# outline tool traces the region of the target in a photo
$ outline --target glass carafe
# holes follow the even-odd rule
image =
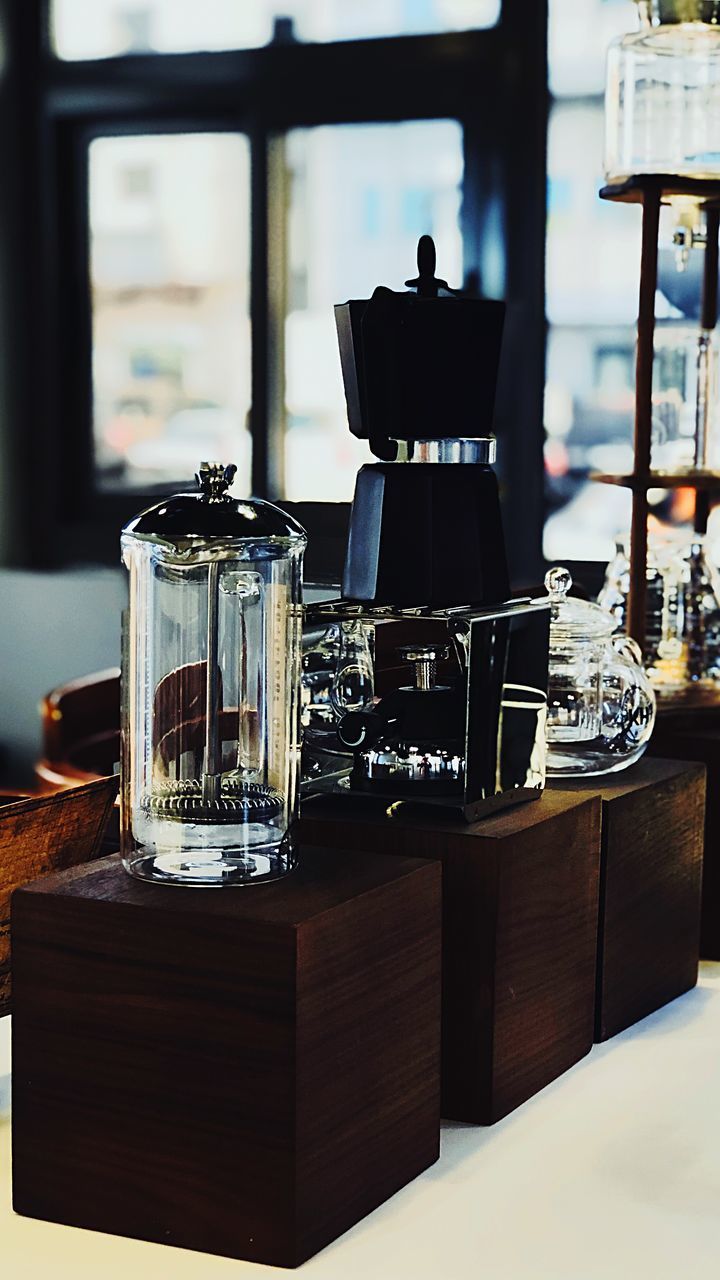
[[[612,615],[597,605],[568,597],[572,581],[568,571],[558,566],[550,570],[545,580],[551,603],[550,649],[547,726],[548,753],[547,768],[551,776],[578,776],[613,772],[631,765],[643,754],[655,722],[655,698],[636,643],[624,636],[614,635],[615,621]]]
[[[348,774],[352,766],[352,756],[337,736],[338,721],[349,711],[359,711],[372,703],[374,696],[374,627],[358,618],[331,623],[320,636],[306,636],[303,648],[302,675],[303,781],[308,783],[323,778],[338,778]]]
[[[699,178],[720,177],[720,3],[716,0],[636,0],[641,29],[611,44],[607,62],[605,171],[609,181],[618,182],[632,176],[653,173]]]
[[[145,879],[206,886],[230,885],[278,877],[295,865],[294,827],[298,803],[301,613],[301,566],[306,537],[299,525],[269,502],[235,500],[227,491],[235,469],[204,463],[198,477],[199,493],[176,495],[137,516],[122,532],[122,553],[130,578],[123,653],[122,857],[128,872]]]

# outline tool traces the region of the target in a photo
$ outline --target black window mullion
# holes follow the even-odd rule
[[[90,134],[63,126],[48,137],[48,158],[52,163],[52,189],[54,198],[46,212],[46,288],[50,305],[45,320],[50,371],[48,390],[56,403],[49,407],[49,421],[56,428],[49,448],[60,483],[55,505],[64,518],[77,518],[89,511],[95,484],[93,372],[93,313],[90,263],[89,154]]]
[[[285,159],[285,136],[269,133],[257,127],[251,131],[251,280],[252,384],[251,426],[252,442],[252,486],[254,495],[276,499],[284,493],[284,443],[286,424],[285,393],[285,337],[287,262],[287,171]]]
[[[266,497],[271,489],[269,426],[271,407],[269,322],[270,308],[268,291],[269,215],[268,185],[269,181],[268,133],[256,125],[250,131],[251,163],[250,226],[251,262],[250,301],[251,341],[251,397],[250,426],[252,441],[252,492],[259,497]]]
[[[294,126],[455,116],[471,101],[483,98],[508,56],[509,43],[499,28],[477,31],[321,44],[271,45],[259,49],[212,53],[130,55],[87,62],[49,60],[45,88],[51,110],[91,116],[101,111],[128,119],[152,111],[173,116],[182,102],[185,114],[233,112],[240,100],[251,104],[257,120],[268,129],[282,130]]]
[[[0,30],[2,34],[2,74],[0,78],[0,233],[0,563],[19,565],[31,561],[45,535],[44,498],[48,482],[47,464],[43,454],[43,440],[37,429],[42,413],[42,348],[38,342],[38,307],[42,307],[41,212],[42,116],[40,91],[44,0],[0,0]]]
[[[547,59],[548,0],[503,0],[503,25],[512,36],[515,56],[510,65],[512,75],[505,89],[505,110],[498,121],[505,205],[506,289],[508,312],[501,375],[499,414],[503,433],[503,477],[507,490],[506,508],[512,517],[505,521],[509,557],[515,580],[520,583],[538,579],[542,572],[542,536],[545,510],[543,445],[544,439],[543,414],[545,371],[545,313],[546,147],[548,109]]]

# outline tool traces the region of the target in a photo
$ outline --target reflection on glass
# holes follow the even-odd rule
[[[249,160],[247,140],[241,135],[195,134],[100,138],[90,144],[90,201],[95,463],[98,481],[106,487],[140,486],[192,477],[203,458],[231,461],[238,465],[237,492],[249,491],[251,444],[246,422],[250,403],[249,258]]]
[[[349,0],[203,0],[202,4],[194,0],[52,0],[53,43],[59,57],[69,60],[88,59],[139,53],[205,51],[263,46],[275,38],[321,42],[485,28],[495,25],[500,16],[501,0],[363,0],[354,4]]]
[[[332,305],[349,299],[366,297],[379,282],[400,290],[414,268],[418,237],[425,232],[434,236],[441,273],[453,287],[462,285],[462,243],[459,222],[463,160],[461,127],[451,120],[378,125],[352,125],[292,131],[287,138],[287,158],[291,186],[288,234],[288,313],[286,327],[286,411],[285,496],[290,499],[349,501],[358,467],[372,459],[366,442],[352,438],[348,429]]]

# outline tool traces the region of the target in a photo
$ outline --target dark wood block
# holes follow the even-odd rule
[[[337,848],[371,849],[400,857],[411,855],[438,860],[443,866],[443,1014],[442,1113],[446,1118],[488,1124],[504,1116],[570,1067],[590,1050],[593,1040],[595,969],[600,853],[600,801],[546,793],[539,800],[469,825],[403,805],[371,812],[350,800],[315,799],[304,803],[301,827],[307,840]]]
[[[650,755],[683,761],[699,763],[705,766],[707,773],[707,785],[703,853],[703,873],[700,936],[700,956],[707,959],[720,959],[720,708],[699,708],[692,711],[678,712],[664,711],[659,714],[649,748]]]
[[[599,796],[602,803],[602,851],[595,1038],[603,1042],[696,985],[698,972],[705,776],[703,768],[679,762],[644,758],[630,770],[593,779],[562,779],[552,785],[566,794]]]
[[[114,856],[16,891],[12,904],[15,992],[13,1031],[13,1182],[15,1211],[33,1217],[280,1266],[295,1266],[342,1233],[437,1159],[439,1151],[440,870],[426,862],[304,849],[300,869],[276,884],[219,890],[157,886],[132,880]]]

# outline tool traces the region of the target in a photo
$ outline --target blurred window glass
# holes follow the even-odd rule
[[[585,97],[604,94],[606,52],[609,44],[615,37],[638,28],[637,7],[629,0],[549,0],[549,79],[551,92],[555,96]]]
[[[286,383],[285,498],[296,500],[350,500],[358,467],[371,459],[367,442],[356,440],[348,431],[332,304],[366,296],[377,283],[402,290],[404,280],[414,274],[418,236],[426,231],[436,239],[439,273],[454,287],[462,286],[462,241],[459,221],[463,170],[463,132],[456,121],[434,120],[393,124],[326,126],[292,131],[287,137],[286,157],[289,173],[287,316],[285,340],[285,377]]]
[[[630,491],[589,481],[590,471],[623,473],[632,466],[635,330],[639,277],[641,221],[637,207],[605,203],[597,197],[603,182],[604,85],[606,49],[612,39],[637,25],[636,7],[627,0],[550,0],[549,58],[552,104],[548,142],[547,316],[549,321],[545,402],[545,452],[547,512],[543,551],[548,559],[608,560],[613,552],[615,535],[629,527]]]
[[[251,456],[247,419],[250,406],[249,249],[249,148],[244,135],[202,134],[106,137],[91,142],[89,196],[93,347],[93,412],[96,477],[102,488],[140,487],[188,478],[203,457],[232,459],[238,466],[238,490],[249,491]]]
[[[52,0],[53,44],[58,57],[68,60],[91,59],[128,54],[203,51],[260,47],[275,38],[321,42],[487,28],[498,23],[502,0],[344,0],[149,0]]]

